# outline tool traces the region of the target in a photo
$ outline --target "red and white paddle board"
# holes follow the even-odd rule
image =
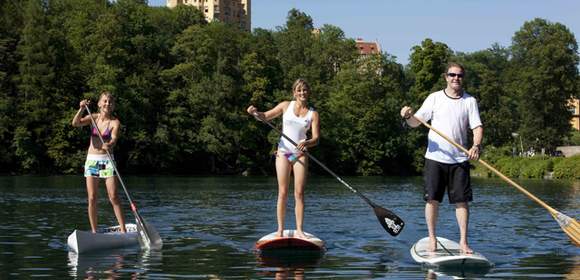
[[[276,237],[276,232],[273,232],[260,238],[256,243],[256,249],[261,250],[299,250],[322,251],[324,250],[324,241],[317,237],[312,234],[304,232],[307,238],[301,238],[295,237],[295,230],[283,230],[283,237]]]

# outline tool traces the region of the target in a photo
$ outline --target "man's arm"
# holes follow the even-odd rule
[[[472,130],[473,132],[473,145],[469,150],[468,156],[470,160],[475,160],[479,159],[480,154],[481,150],[481,145],[483,137],[483,128],[482,126],[478,126]]]

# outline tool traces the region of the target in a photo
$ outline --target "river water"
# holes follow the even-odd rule
[[[475,201],[471,205],[470,246],[495,264],[488,271],[440,271],[414,263],[409,252],[411,246],[426,234],[421,178],[398,178],[356,177],[344,179],[380,206],[392,210],[407,223],[399,237],[389,236],[380,225],[370,207],[336,180],[329,177],[312,177],[307,187],[305,230],[326,241],[326,251],[323,255],[291,256],[265,259],[252,249],[256,240],[276,229],[275,213],[276,183],[274,177],[126,177],[125,182],[134,201],[145,220],[156,227],[164,241],[163,250],[143,251],[133,248],[78,255],[67,251],[66,238],[75,229],[89,230],[86,214],[86,194],[83,177],[77,176],[33,177],[28,176],[0,177],[0,279],[23,279],[38,278],[61,279],[452,279],[460,277],[471,279],[580,279],[580,249],[572,244],[549,213],[512,187],[496,179],[473,179]],[[518,181],[549,205],[574,218],[580,217],[580,182],[532,180]],[[454,240],[459,240],[453,207],[444,201],[440,211],[438,235]],[[110,226],[116,223],[103,185],[100,192],[99,213],[100,226]],[[291,198],[287,221],[287,228],[293,228],[294,221]],[[133,217],[124,200],[128,222]]]

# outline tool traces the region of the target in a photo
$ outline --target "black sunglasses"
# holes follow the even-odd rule
[[[453,78],[457,76],[459,78],[463,78],[464,76],[464,74],[452,73],[447,73],[446,75]]]

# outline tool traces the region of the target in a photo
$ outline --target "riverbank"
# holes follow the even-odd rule
[[[505,175],[511,178],[525,178],[568,179],[576,180],[580,178],[580,156],[576,156],[567,158],[561,157],[545,157],[540,156],[536,157],[500,157],[489,159],[485,158],[483,159]],[[475,169],[471,172],[473,176],[484,177],[494,177],[495,175],[483,165],[478,162],[473,162]]]

